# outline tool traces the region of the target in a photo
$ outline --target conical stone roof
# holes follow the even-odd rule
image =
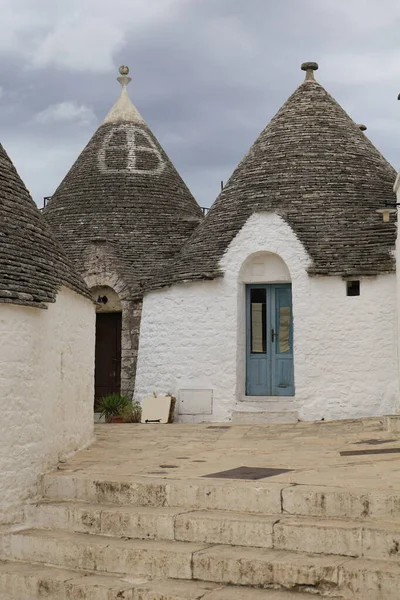
[[[202,211],[161,146],[129,98],[126,87],[130,80],[127,67],[121,67],[119,81],[122,86],[121,95],[109,113],[54,194],[43,212],[58,239],[78,268],[84,272],[85,251],[91,243],[107,244],[109,252],[114,258],[116,274],[121,276],[133,294],[141,292],[150,273],[155,266],[175,255],[202,220]]]
[[[54,302],[59,288],[64,285],[79,293],[91,297],[83,281],[74,271],[64,252],[54,238],[47,223],[34,202],[2,145],[0,143],[0,303],[12,303],[46,308],[46,303]]]
[[[395,266],[392,252],[395,244],[396,230],[394,223],[383,223],[376,210],[395,200],[393,189],[396,173],[358,126],[323,87],[314,80],[313,71],[318,67],[314,62],[303,67],[307,72],[306,79],[291,96],[264,130],[234,172],[201,225],[168,268],[160,271],[153,280],[154,287],[190,279],[212,278],[222,274],[219,262],[230,243],[254,211],[273,211],[279,213],[291,227],[311,257],[310,275],[372,275],[394,271]]]

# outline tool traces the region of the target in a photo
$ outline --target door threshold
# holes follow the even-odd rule
[[[294,402],[295,400],[295,396],[242,396],[240,399],[241,402]]]

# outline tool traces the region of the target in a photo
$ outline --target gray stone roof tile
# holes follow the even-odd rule
[[[203,216],[200,208],[159,143],[129,99],[126,89],[129,78],[121,77],[120,81],[123,87],[120,97],[60,185],[46,207],[44,213],[55,235],[79,270],[84,270],[85,249],[95,240],[100,238],[111,247],[117,263],[115,269],[117,274],[122,274],[133,295],[142,293],[146,281],[156,265],[175,256],[202,220]]]
[[[47,223],[34,202],[2,145],[0,143],[0,303],[11,303],[46,308],[46,303],[54,302],[59,288],[64,285],[81,294],[90,297],[89,291],[83,281],[75,272],[64,252],[54,238]]]
[[[260,211],[273,211],[279,213],[291,227],[311,257],[310,275],[358,276],[392,272],[396,268],[392,252],[395,246],[396,228],[394,223],[383,223],[376,210],[395,200],[393,189],[396,173],[357,125],[323,87],[314,80],[312,73],[308,72],[307,78],[291,96],[264,130],[236,169],[204,220],[176,257],[153,274],[149,287],[158,287],[181,281],[212,278],[222,275],[220,260],[230,244],[252,213]]]

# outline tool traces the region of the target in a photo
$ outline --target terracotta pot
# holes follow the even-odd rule
[[[112,416],[109,422],[112,423],[123,423],[123,420],[121,416]]]

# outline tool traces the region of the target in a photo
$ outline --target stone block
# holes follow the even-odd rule
[[[293,424],[298,422],[298,411],[267,411],[258,410],[260,411],[253,410],[255,411],[233,411],[232,416],[232,423],[237,424]]]
[[[384,417],[384,426],[387,431],[391,433],[400,433],[400,415],[392,415]]]
[[[271,517],[229,512],[198,511],[177,515],[175,523],[175,539],[180,541],[201,542],[242,546],[272,548],[272,541],[273,527],[276,517]]]
[[[177,512],[176,509],[139,507],[135,508],[123,507],[108,508],[102,509],[101,520],[101,533],[118,537],[128,537],[140,539],[174,540],[174,525]]]
[[[324,487],[303,485],[299,486],[287,486],[282,492],[283,510],[284,514],[315,517],[332,518],[348,518],[359,519],[369,516],[369,510],[370,504],[368,491],[364,494],[355,490],[350,490],[346,488],[328,488]]]
[[[372,561],[356,559],[344,562],[339,568],[339,582],[337,593],[352,600],[398,600],[399,596],[400,580],[400,571],[398,565],[393,563]]]
[[[74,532],[91,533],[100,533],[101,529],[101,517],[102,507],[99,505],[95,505],[60,503],[58,504],[45,502],[37,505],[27,505],[25,508],[25,517],[27,522],[36,528],[51,529],[55,529]]]
[[[363,529],[363,556],[367,558],[371,558],[383,560],[394,560],[398,562],[400,558],[400,526],[395,524],[380,524],[376,523],[375,525],[366,525]]]
[[[307,485],[286,486],[282,493],[283,514],[338,519],[351,519],[358,520],[371,519],[400,522],[400,494],[389,491],[375,491],[346,487],[341,488],[335,487],[327,487]]]
[[[130,482],[92,479],[75,477],[64,474],[62,477],[55,475],[47,475],[43,477],[42,490],[43,496],[48,499],[59,500],[75,500],[93,503],[101,503],[121,505],[148,506],[164,506],[166,503],[166,487],[165,483],[151,482]]]
[[[10,534],[10,546],[13,559],[28,562],[33,561],[75,570],[94,571],[99,574],[106,573],[121,574],[138,577],[192,579],[192,555],[207,547],[203,544],[193,544],[167,541],[129,540],[111,538],[107,536],[89,535],[55,531],[29,530],[16,534]]]
[[[208,599],[210,593],[215,589],[221,588],[218,584],[196,581],[163,580],[159,581],[155,580],[141,585],[135,585],[133,592],[133,600],[193,600]]]
[[[20,563],[0,563],[0,588],[2,596],[6,600],[16,599],[21,600],[34,600],[38,599],[55,600],[65,600],[65,583],[70,579],[76,577],[76,573],[59,569],[51,569],[39,565]]]
[[[362,525],[358,523],[354,524],[342,521],[320,521],[309,519],[308,520],[284,518],[274,526],[273,547],[276,549],[319,554],[332,554],[355,557],[362,555]]]
[[[240,512],[259,513],[274,515],[281,514],[281,490],[284,485],[271,483],[267,487],[255,486],[253,481],[248,484],[240,482],[224,483],[217,482],[209,483],[205,478],[197,482],[174,481],[165,485],[166,499],[168,506],[192,508],[203,510],[232,510]]]
[[[280,585],[286,588],[293,588],[299,585],[308,586],[321,590],[334,587],[338,580],[338,565],[342,563],[344,558],[300,555],[293,553],[262,549],[216,546],[196,553],[193,558],[193,578],[198,579],[236,585],[257,586]]]

